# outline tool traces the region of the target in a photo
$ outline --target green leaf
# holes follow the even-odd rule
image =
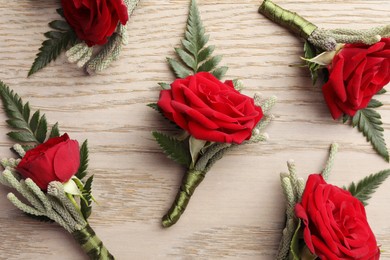
[[[224,66],[222,66],[216,69],[211,72],[216,78],[221,79],[226,73],[228,69],[228,67]]]
[[[377,95],[381,95],[386,93],[388,91],[384,89],[384,88],[380,90],[375,94]]]
[[[167,60],[175,74],[176,74],[176,76],[180,78],[184,78],[190,75],[191,75],[191,71],[188,69],[183,65],[177,61],[173,59],[169,58],[167,58]]]
[[[21,98],[12,90],[2,82],[0,80],[0,95],[3,102],[3,107],[9,119],[6,121],[9,126],[20,131],[14,131],[7,134],[16,141],[21,142],[25,142],[39,144],[45,141],[47,130],[47,124],[45,116],[40,117],[39,110],[34,113],[30,119],[30,110],[29,103],[24,104]]]
[[[383,104],[379,101],[375,99],[371,99],[368,105],[367,104],[367,108],[377,108],[383,106]]]
[[[307,41],[305,41],[304,48],[304,57],[306,60],[314,58],[318,53],[318,51],[314,45]],[[310,71],[312,80],[312,83],[314,86],[318,78],[318,70],[322,68],[323,67],[318,64],[314,63],[315,62],[306,61],[306,63]]]
[[[379,186],[380,185],[390,176],[390,169],[386,170],[384,170],[379,172],[375,174],[372,174],[366,177],[362,180],[360,181],[356,184],[353,182],[350,184],[347,190],[351,192],[351,194],[357,198],[365,205],[367,205],[367,199],[368,201],[371,197],[371,196]]]
[[[357,126],[359,131],[363,133],[366,138],[372,145],[376,152],[384,158],[389,163],[389,155],[383,135],[383,131],[381,117],[376,111],[371,108],[366,108],[364,109],[358,110],[352,119],[352,123],[353,127]]]
[[[4,105],[4,109],[6,113],[9,118],[6,122],[7,122],[9,126],[20,131],[10,132],[8,135],[15,140],[21,142],[31,142],[37,144],[43,143],[46,140],[48,127],[47,126],[47,121],[45,115],[41,116],[39,110],[34,113],[30,119],[30,111],[29,103],[23,104],[22,99],[7,86],[2,82],[0,80],[0,94]],[[57,133],[58,131],[58,124],[54,127],[57,127]]]
[[[16,132],[12,131],[12,132],[7,133],[8,136],[17,141],[22,142],[31,142],[38,143],[38,142],[34,135],[30,132]]]
[[[152,134],[164,152],[168,157],[181,164],[187,167],[189,167],[191,163],[191,156],[188,145],[188,139],[181,141],[175,138],[159,132],[154,131]]]
[[[55,20],[51,22],[50,21],[49,25],[51,28],[59,31],[68,31],[72,30],[68,23],[66,21],[60,20]]]
[[[350,118],[351,117],[347,114],[343,114],[343,118],[342,119],[343,123],[346,123]]]
[[[160,112],[160,108],[158,107],[157,103],[151,103],[146,105],[149,107],[150,107],[155,110]]]
[[[39,124],[40,112],[38,109],[33,115],[30,121],[30,123],[31,131],[35,133],[37,129]]]
[[[48,25],[57,31],[49,31],[44,34],[47,39],[43,42],[28,74],[29,77],[36,72],[43,68],[52,61],[53,61],[59,56],[62,51],[75,44],[77,40],[77,36],[68,24],[64,21],[55,20]]]
[[[301,242],[300,244],[301,236],[301,232],[302,234],[301,227],[301,221],[302,220],[298,219],[298,223],[291,241],[290,246],[290,254],[294,260],[299,260],[300,258],[300,252]]]
[[[48,129],[46,118],[44,114],[39,121],[39,124],[36,133],[36,137],[39,142],[42,143],[46,140],[47,131],[47,127]]]
[[[87,171],[89,159],[88,143],[87,140],[85,140],[82,145],[80,149],[80,165],[78,170],[75,176],[81,180],[87,175]]]
[[[182,48],[174,48],[178,56],[179,60],[172,59],[168,59],[170,66],[178,78],[183,78],[201,71],[212,72],[217,78],[221,78],[227,71],[227,67],[216,68],[221,60],[221,56],[211,56],[215,48],[214,46],[206,46],[209,36],[205,34],[205,30],[202,24],[201,18],[197,6],[196,1],[192,0],[191,2],[185,35],[185,39],[182,40]]]
[[[50,135],[49,137],[51,138],[55,137],[59,137],[60,135],[58,124],[58,122],[54,124],[51,130]]]
[[[164,90],[170,89],[171,88],[170,84],[165,83],[161,82],[157,84],[161,86],[160,87]]]
[[[88,217],[92,214],[92,204],[93,200],[92,193],[92,188],[93,176],[92,174],[86,181],[82,190],[82,197],[83,195],[84,199],[80,200],[80,207],[82,214],[87,221]]]
[[[209,59],[202,64],[198,69],[199,73],[201,71],[210,72],[216,68],[219,63],[222,60],[222,56],[220,54]]]

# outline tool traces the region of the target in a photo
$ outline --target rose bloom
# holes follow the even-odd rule
[[[98,45],[102,45],[107,42],[107,38],[111,36],[115,31],[119,21],[120,21],[124,26],[128,20],[128,13],[127,8],[123,0],[102,0],[98,1],[94,0],[61,0],[62,5],[65,18],[68,23],[73,29],[77,35],[78,38],[85,41],[88,46]]]
[[[347,44],[336,54],[328,68],[330,74],[329,81],[325,83],[322,89],[325,100],[334,119],[338,118],[343,114],[354,116],[357,110],[366,108],[372,97],[375,94],[390,82],[390,38],[383,38],[381,41],[372,45],[356,44]]]
[[[49,183],[53,181],[58,181],[64,183],[68,181],[77,171],[80,164],[79,145],[76,140],[70,140],[68,135],[65,134],[60,137],[51,138],[47,141],[28,151],[18,165],[16,169],[23,177],[32,179],[42,190],[46,191]]]
[[[170,90],[162,90],[158,104],[166,117],[176,123],[178,126],[187,131],[193,136],[198,139],[216,142],[236,143],[239,144],[246,140],[250,139],[253,129],[263,116],[262,109],[254,104],[254,99],[244,95],[234,89],[233,82],[229,80],[224,83],[220,81],[210,73],[206,72],[200,72],[192,76],[189,76],[184,79],[178,79],[173,82]]]
[[[304,225],[304,241],[311,252],[323,259],[333,260],[340,259],[351,259],[372,260],[379,259],[380,253],[375,237],[367,221],[365,209],[362,203],[356,198],[352,196],[350,192],[326,183],[320,174],[313,174],[309,176],[304,192],[301,203],[296,204],[295,210],[296,216],[302,220]]]

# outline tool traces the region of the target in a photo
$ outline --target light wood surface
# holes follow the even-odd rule
[[[158,99],[159,91],[158,82],[171,82],[174,78],[164,58],[174,54],[173,48],[179,45],[184,32],[189,0],[141,0],[129,23],[130,43],[125,47],[120,59],[104,72],[95,76],[86,76],[62,56],[48,67],[30,78],[25,78],[48,29],[47,23],[58,17],[55,11],[60,1],[34,0],[0,1],[0,78],[23,97],[35,109],[42,109],[50,123],[59,122],[61,131],[80,141],[88,138],[90,150],[90,163],[89,172],[95,174],[94,193],[98,202],[90,219],[91,225],[117,259],[274,259],[284,220],[284,203],[279,182],[279,173],[287,170],[286,163],[287,159],[295,159],[301,177],[318,172],[323,168],[330,143],[337,142],[341,145],[329,182],[340,186],[358,180],[367,175],[390,167],[371,147],[356,129],[332,120],[325,104],[319,87],[312,87],[308,70],[289,66],[300,61],[303,46],[302,42],[282,28],[272,23],[257,12],[260,0],[198,0],[199,7],[211,44],[216,45],[216,53],[224,56],[222,64],[230,67],[226,79],[240,78],[245,85],[244,93],[251,96],[258,91],[265,96],[277,95],[278,103],[274,109],[276,119],[267,129],[270,139],[266,143],[241,146],[227,155],[214,166],[196,192],[181,220],[170,229],[162,229],[159,219],[171,205],[184,172],[182,168],[164,156],[150,134],[152,130],[170,131],[170,126],[154,111],[145,105]],[[85,255],[69,235],[57,225],[38,222],[27,217],[11,205],[5,197],[9,190],[0,186],[0,259],[86,259]],[[296,11],[319,26],[327,28],[367,28],[382,24],[390,24],[390,0],[274,0],[285,8]],[[390,259],[390,179],[377,191],[367,208],[369,221],[383,250],[382,259]],[[13,156],[9,149],[13,143],[5,134],[10,130],[6,125],[4,112],[0,112],[0,157]],[[390,93],[379,97],[384,104],[379,110],[383,118],[386,142],[390,144]]]

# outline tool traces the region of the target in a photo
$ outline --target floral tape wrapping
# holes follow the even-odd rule
[[[111,260],[116,259],[109,252],[105,246],[104,246],[102,241],[97,237],[93,229],[87,224],[83,229],[79,230],[73,232],[72,235],[76,241],[80,244],[84,251],[90,258],[90,259],[103,260]]]

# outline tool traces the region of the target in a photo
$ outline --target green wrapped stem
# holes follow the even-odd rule
[[[274,22],[288,29],[294,33],[307,40],[311,34],[317,29],[317,26],[302,17],[296,13],[282,8],[274,3],[270,0],[264,0],[259,9],[259,12]]]
[[[83,229],[79,230],[73,232],[72,235],[77,242],[79,243],[83,250],[89,257],[92,260],[112,260],[116,259],[114,257],[107,249],[103,244],[103,243],[96,235],[93,229],[87,224]]]
[[[179,220],[181,216],[184,212],[190,200],[190,199],[198,185],[202,182],[205,176],[205,171],[189,170],[184,177],[181,184],[180,189],[176,197],[174,202],[169,210],[166,215],[164,215],[162,219],[162,223],[163,227],[169,227],[175,224]]]

